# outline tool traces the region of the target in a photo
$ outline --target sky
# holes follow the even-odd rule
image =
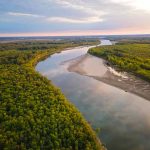
[[[82,35],[101,35],[124,34],[150,34],[150,0],[0,0],[0,36],[53,36]]]

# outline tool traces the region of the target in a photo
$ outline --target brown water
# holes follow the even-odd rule
[[[90,77],[80,75],[76,73],[71,73],[66,69],[66,65],[62,65],[63,62],[68,60],[73,59],[86,54],[89,47],[85,47],[81,48],[74,48],[68,51],[64,51],[58,54],[55,54],[43,61],[37,64],[36,69],[38,71],[52,81],[56,86],[60,87],[62,91],[65,95],[80,111],[84,116],[90,123],[94,129],[96,128],[100,128],[100,134],[98,135],[102,141],[106,146],[108,150],[150,150],[150,101],[145,100],[145,99],[130,93],[128,93],[120,89],[104,83],[100,81],[94,79]],[[91,62],[89,64],[94,68],[95,65],[100,62],[88,60]],[[102,43],[104,45],[112,44],[107,40],[103,40]],[[105,71],[105,67],[103,63],[100,63],[100,67]],[[92,73],[93,70],[89,71]]]

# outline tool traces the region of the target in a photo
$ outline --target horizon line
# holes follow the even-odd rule
[[[106,30],[102,31],[98,30],[84,30],[86,31],[76,30],[60,31],[44,32],[15,32],[7,33],[9,32],[5,33],[7,32],[4,33],[0,32],[0,37],[35,37],[50,36],[48,37],[61,36],[59,37],[64,36],[98,36],[102,35],[100,36],[113,35],[140,35],[145,34],[149,35],[150,33],[150,29],[143,30],[142,28],[142,30],[129,28],[128,29],[112,30]]]
[[[123,34],[84,34],[78,35],[74,34],[70,35],[60,35],[62,34],[58,35],[40,35],[36,34],[38,35],[32,34],[28,35],[24,34],[25,35],[17,34],[16,35],[14,34],[6,35],[6,37],[4,33],[4,35],[0,35],[0,38],[4,38],[17,37],[70,37],[75,36],[73,37],[84,36],[126,36],[131,35],[129,36],[136,35],[150,35],[150,33],[125,33],[127,34],[121,33]]]

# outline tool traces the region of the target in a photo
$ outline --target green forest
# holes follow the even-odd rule
[[[112,65],[121,70],[125,71],[130,72],[139,77],[150,82],[150,44],[138,44],[126,42],[121,42],[116,45],[106,46],[102,46],[93,48],[88,51],[91,54],[96,56],[101,57],[107,60]]]
[[[41,42],[30,41],[27,45],[27,41],[23,43],[19,42],[13,43],[4,43],[0,44],[0,71],[1,69],[0,78],[0,149],[8,150],[23,150],[27,149],[32,150],[78,150],[102,150],[104,149],[100,142],[95,133],[87,122],[80,113],[65,97],[58,88],[55,87],[49,80],[42,76],[34,70],[34,66],[41,60],[56,52],[60,52],[62,49],[73,46],[78,46],[84,44],[93,44],[97,43],[96,39],[95,41],[84,41],[80,42],[80,43],[76,41],[71,43],[63,41],[58,43],[56,42],[50,42],[50,45],[46,42]]]

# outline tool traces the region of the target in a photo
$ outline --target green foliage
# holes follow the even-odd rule
[[[6,42],[0,43],[0,48],[1,52],[3,49],[3,51],[8,50],[18,50],[22,51],[31,50],[35,51],[38,50],[47,50],[52,48],[55,49],[75,46],[88,45],[94,45],[99,44],[99,40],[98,39],[84,38],[76,38],[74,39],[68,39],[64,40],[66,39],[54,40],[36,40],[20,41],[13,41],[8,43]]]
[[[64,96],[59,89],[53,86],[49,80],[34,71],[34,65],[40,60],[55,52],[59,52],[61,50],[52,48],[51,50],[43,51],[17,51],[19,50],[0,51],[0,68],[1,72],[0,77],[0,149],[18,149],[22,150],[27,149],[34,149],[67,150],[93,150],[104,149],[97,138],[95,133],[84,119],[80,113]]]
[[[116,44],[150,44],[150,36],[148,35],[111,35],[113,36],[109,35],[111,36],[106,36],[106,39],[110,39],[109,40],[117,42]]]
[[[93,48],[89,50],[89,53],[99,57],[103,57],[104,58],[113,64],[122,69],[133,73],[138,76],[148,81],[150,81],[150,44],[125,44],[121,45],[104,46]]]

